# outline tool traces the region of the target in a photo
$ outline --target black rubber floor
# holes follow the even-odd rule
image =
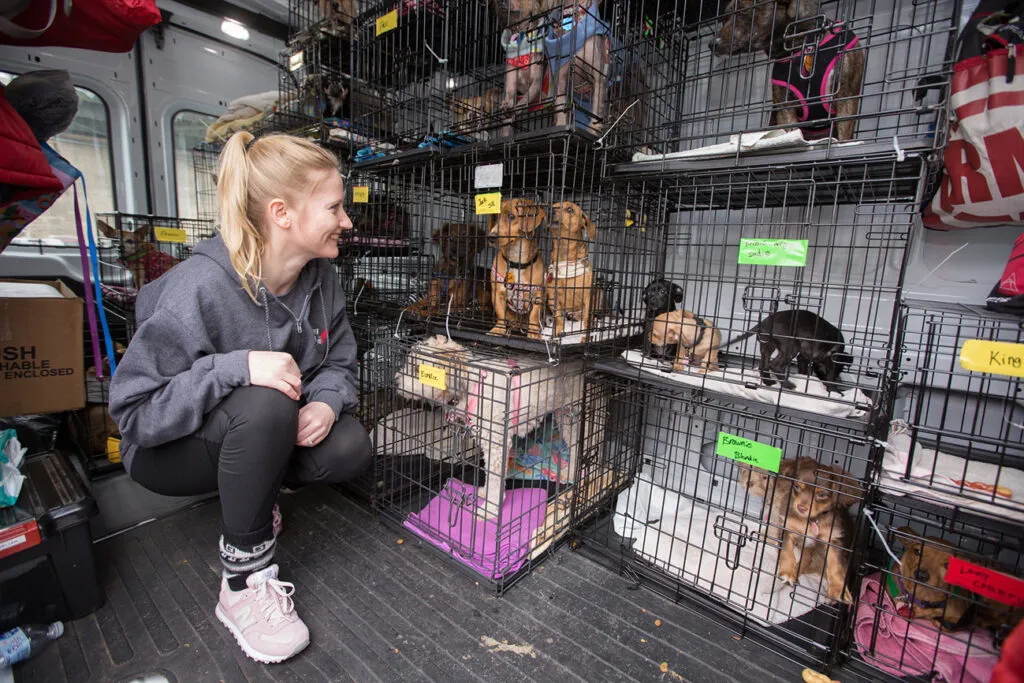
[[[313,643],[304,653],[282,665],[264,666],[247,659],[212,613],[219,588],[220,565],[215,550],[219,509],[216,502],[178,514],[98,544],[97,551],[108,602],[96,614],[68,625],[67,634],[43,654],[15,671],[17,681],[141,681],[149,672],[159,672],[172,681],[525,681],[753,681],[800,681],[800,667],[747,640],[740,640],[716,623],[643,590],[627,590],[630,583],[564,547],[499,599],[430,549],[378,523],[360,506],[335,490],[318,488],[284,499],[285,526],[277,554],[283,578],[297,583],[296,606],[312,631]]]

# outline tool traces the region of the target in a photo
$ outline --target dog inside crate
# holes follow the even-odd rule
[[[1015,583],[1020,586],[1020,536],[1010,531],[982,526],[967,518],[954,519],[938,508],[899,503],[872,508],[869,548],[854,618],[853,637],[856,654],[871,665],[891,675],[923,680],[989,681],[1003,641],[1024,615],[1017,590],[994,590]]]
[[[766,626],[786,624],[785,628],[796,628],[794,620],[836,619],[838,602],[849,603],[850,559],[854,545],[856,512],[865,493],[860,482],[866,466],[866,453],[852,440],[834,436],[825,437],[811,430],[729,410],[698,410],[696,415],[672,400],[651,398],[642,435],[643,466],[630,488],[619,495],[609,529],[596,535],[599,542],[628,548],[637,562],[657,570],[666,582],[673,580],[722,601]],[[595,535],[584,537],[593,544]]]
[[[393,372],[390,391],[404,400],[376,423],[374,433],[378,464],[376,494],[382,513],[458,559],[463,564],[495,581],[510,577],[545,552],[568,531],[583,407],[583,370],[579,362],[550,364],[546,358],[523,354],[498,353],[485,348],[464,346],[441,336],[382,343],[374,358],[383,361],[382,373]],[[608,483],[599,476],[587,481],[587,491]],[[590,402],[590,412],[602,410]]]

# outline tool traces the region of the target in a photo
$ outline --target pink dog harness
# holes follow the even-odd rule
[[[860,39],[843,23],[835,23],[817,44],[809,43],[790,56],[776,61],[772,69],[771,85],[787,88],[796,104],[799,122],[818,124],[807,127],[808,131],[823,132],[829,128],[828,118],[835,113],[833,80],[836,64],[845,52],[855,47]]]
[[[517,272],[521,273],[523,269],[509,268],[508,272],[503,275],[492,266],[492,279],[497,283],[504,284],[506,291],[506,303],[513,312],[519,315],[526,315],[530,312],[534,299],[543,288],[540,286],[517,282],[512,273]]]

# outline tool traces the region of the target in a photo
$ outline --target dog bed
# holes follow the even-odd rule
[[[632,548],[640,557],[702,592],[724,601],[764,625],[779,624],[806,614],[824,602],[825,587],[818,575],[801,575],[795,589],[776,579],[779,549],[764,540],[768,527],[740,516],[714,504],[705,503],[653,484],[648,473],[642,473],[631,488],[619,495],[613,522],[616,533],[634,541]],[[702,498],[708,501],[711,492],[707,491]],[[734,548],[742,542],[737,556]]]
[[[655,154],[635,153],[631,159],[635,162],[657,161],[675,159],[727,158],[738,154],[758,154],[823,147],[830,142],[833,147],[861,145],[863,141],[854,141],[839,143],[835,138],[826,138],[814,140],[805,140],[801,131],[797,129],[778,129],[731,135],[728,142],[709,145],[704,147],[665,154]]]
[[[856,406],[871,405],[871,400],[864,392],[857,388],[848,389],[834,398],[818,378],[809,376],[791,375],[790,379],[802,392],[781,390],[778,386],[769,387],[761,385],[761,377],[756,371],[741,369],[724,369],[703,374],[696,372],[689,373],[671,372],[671,364],[646,357],[640,350],[628,350],[621,355],[627,363],[650,375],[691,387],[707,389],[722,394],[834,417],[859,418],[865,415],[866,411]],[[747,384],[755,384],[758,388],[750,388]]]
[[[450,478],[438,495],[421,510],[410,515],[403,525],[431,544],[451,554],[455,559],[491,580],[497,580],[514,574],[523,566],[532,550],[532,540],[537,530],[545,521],[547,493],[543,488],[526,488],[505,490],[499,517],[486,519],[480,511],[485,502],[475,487]]]
[[[881,578],[879,572],[863,578],[854,629],[854,638],[858,652],[865,661],[885,672],[897,677],[916,676],[927,677],[934,671],[936,681],[975,683],[987,683],[990,679],[997,660],[991,634],[981,629],[943,634],[925,619],[908,619],[898,616],[896,607],[887,592],[881,590]]]
[[[1024,520],[1024,471],[1005,466],[973,461],[934,450],[915,442],[909,479],[906,475],[911,442],[908,424],[900,420],[892,420],[884,454],[881,485],[895,495],[922,494],[929,499],[1001,517],[1011,517],[1017,520]]]

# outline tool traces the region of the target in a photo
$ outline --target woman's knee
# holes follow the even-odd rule
[[[297,433],[299,407],[297,402],[276,389],[257,386],[248,386],[235,389],[218,407],[222,412],[226,413],[232,426],[239,427],[271,435],[281,435],[293,442]]]
[[[328,483],[338,483],[353,480],[369,468],[372,457],[372,446],[368,435],[357,419],[344,414],[334,426],[328,436],[322,443],[311,449],[302,449],[296,454],[288,476],[290,481],[297,484]]]

